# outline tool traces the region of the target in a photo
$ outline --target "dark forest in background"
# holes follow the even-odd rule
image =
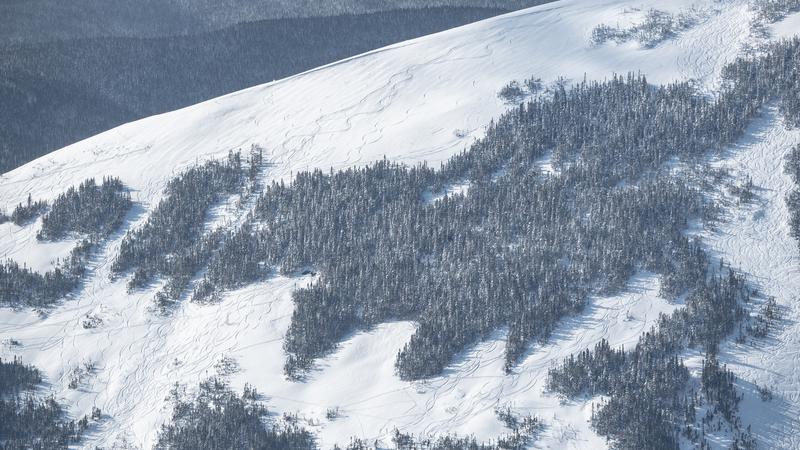
[[[55,17],[38,31],[24,29],[32,13],[15,1],[0,6],[0,48],[0,173],[8,171],[49,152],[132,120],[176,109],[231,92],[288,76],[383,46],[455,27],[506,12],[508,7],[458,7],[486,2],[460,1],[434,3],[451,5],[432,8],[410,8],[412,2],[396,3],[406,8],[374,12],[377,6],[355,8],[356,15],[322,16],[326,2],[318,2],[308,14],[316,17],[275,18],[234,24],[221,29],[213,27],[247,16],[239,9],[214,11],[240,15],[226,18],[209,15],[203,24],[173,11],[164,11],[159,22],[149,23],[143,18],[139,27],[132,12],[130,22],[108,19],[106,35],[95,25],[86,25],[86,31],[63,17],[69,14],[58,8],[47,9]],[[113,14],[88,8],[72,16]],[[514,2],[515,7],[544,1]],[[202,16],[206,12],[201,9],[194,16]],[[270,14],[253,13],[257,18]],[[186,29],[202,31],[186,34]]]

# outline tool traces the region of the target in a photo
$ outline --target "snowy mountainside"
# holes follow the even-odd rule
[[[20,341],[19,348],[2,344],[0,356],[19,355],[45,372],[48,389],[78,417],[99,406],[105,415],[80,444],[87,448],[127,444],[148,449],[171,412],[166,396],[175,382],[192,387],[210,375],[223,374],[238,391],[247,382],[265,394],[270,408],[277,413],[296,413],[326,449],[353,436],[386,441],[394,428],[415,433],[472,433],[485,440],[503,432],[494,410],[504,406],[539,415],[547,424],[533,445],[542,448],[601,448],[607,443],[589,427],[591,399],[565,401],[543,390],[548,367],[606,338],[613,345],[631,345],[665,313],[679,307],[659,297],[659,278],[643,271],[631,280],[625,294],[593,298],[583,313],[563,320],[546,345],[534,345],[512,374],[503,374],[503,330],[460,355],[442,375],[424,381],[404,382],[394,374],[394,357],[413,333],[414,323],[394,322],[352,335],[333,354],[326,356],[302,383],[284,379],[282,341],[292,313],[291,291],[312,281],[314,274],[275,278],[224,294],[222,301],[210,304],[184,302],[170,315],[161,315],[152,307],[153,289],[127,293],[124,280],[112,280],[111,264],[124,234],[120,231],[100,247],[83,285],[51,310],[0,309],[0,339]],[[383,159],[436,166],[480,137],[488,123],[511,106],[496,94],[509,81],[539,76],[548,87],[564,76],[570,81],[609,78],[613,73],[642,72],[652,84],[691,79],[712,96],[719,86],[722,66],[760,38],[751,33],[752,8],[745,2],[670,2],[668,9],[676,14],[691,8],[699,12],[693,24],[649,48],[636,41],[592,45],[591,30],[602,22],[625,27],[639,22],[649,8],[665,8],[663,2],[611,0],[588,2],[563,0],[381,49],[283,80],[241,91],[187,108],[130,123],[52,153],[0,177],[0,207],[8,211],[28,197],[48,200],[89,177],[117,176],[131,189],[135,207],[126,219],[126,230],[142,224],[161,199],[169,179],[199,162],[256,145],[265,150],[265,180],[290,180],[296,172],[316,168],[336,170]],[[786,312],[786,326],[760,348],[728,343],[720,355],[741,378],[746,395],[741,410],[766,447],[796,448],[800,414],[797,329],[800,307],[796,302],[797,245],[789,235],[783,196],[790,190],[788,178],[778,176],[783,154],[800,140],[796,132],[784,130],[779,118],[768,111],[721,163],[749,176],[767,194],[745,217],[727,217],[720,230],[705,236],[711,248],[750,274],[765,291],[779,298]],[[35,240],[41,220],[26,225],[0,224],[0,254],[42,271],[70,251],[74,241],[44,244]],[[772,385],[782,400],[765,411],[748,383]],[[772,26],[769,39],[795,34],[800,15],[792,15]],[[214,211],[214,222],[239,222],[246,212],[226,204]],[[89,315],[103,321],[97,329],[82,326]],[[325,416],[330,408],[340,409],[335,420]]]

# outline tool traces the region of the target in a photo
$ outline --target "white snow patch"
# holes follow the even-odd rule
[[[557,172],[553,165],[553,152],[551,149],[535,162],[535,166],[537,167],[541,174],[546,175],[553,175],[557,174]]]
[[[64,239],[56,242],[40,241],[36,239],[36,234],[41,228],[41,217],[36,220],[22,226],[18,226],[10,221],[0,225],[0,262],[12,260],[33,270],[40,272],[44,272],[52,269],[58,260],[66,258],[77,243],[77,239]]]

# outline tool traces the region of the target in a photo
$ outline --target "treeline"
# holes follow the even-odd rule
[[[181,395],[177,387],[172,391],[173,414],[169,423],[163,425],[159,433],[157,442],[154,448],[158,450],[191,450],[198,449],[217,450],[240,449],[263,450],[313,450],[317,448],[313,435],[306,430],[293,425],[280,425],[276,423],[269,423],[267,408],[257,401],[258,395],[252,388],[247,387],[241,396],[230,390],[221,380],[215,378],[202,382],[196,399],[188,399]]]
[[[130,196],[119,179],[110,177],[105,179],[102,185],[98,186],[93,178],[82,182],[77,188],[71,187],[64,193],[58,196],[42,220],[42,228],[37,234],[38,240],[58,240],[70,235],[81,238],[67,257],[56,262],[55,267],[42,274],[12,260],[0,263],[0,305],[43,307],[49,305],[73,291],[80,284],[86,269],[86,262],[94,246],[122,225],[123,218],[132,206]],[[20,208],[40,214],[47,204],[42,201],[33,202],[29,196],[27,206],[19,205],[12,216],[12,221]],[[41,208],[34,206],[41,203]]]
[[[32,366],[24,364],[15,358],[10,362],[0,360],[0,449],[5,450],[37,449],[68,449],[70,444],[77,443],[81,435],[89,426],[89,419],[85,417],[77,421],[67,420],[61,406],[51,397],[42,400],[30,393],[42,380],[40,372]]]

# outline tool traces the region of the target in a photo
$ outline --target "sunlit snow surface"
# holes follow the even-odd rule
[[[132,188],[136,206],[127,218],[126,228],[142,222],[157,203],[168,179],[199,161],[258,143],[271,163],[266,179],[289,178],[299,170],[341,168],[383,159],[436,165],[480,137],[487,123],[509,107],[496,94],[506,82],[536,76],[550,86],[561,75],[572,81],[608,78],[614,73],[643,72],[652,84],[690,78],[711,95],[718,85],[721,67],[737,55],[749,39],[750,12],[744,2],[577,0],[556,2],[384,48],[296,76],[125,125],[69,146],[0,177],[0,207],[8,211],[31,194],[34,199],[49,199],[87,178],[115,175]],[[221,372],[219,361],[225,356],[237,361],[238,371],[227,375],[236,390],[249,381],[261,392],[276,415],[297,412],[326,448],[355,436],[387,440],[393,428],[416,433],[459,432],[492,439],[504,431],[492,410],[504,405],[542,417],[546,427],[534,446],[544,448],[602,448],[606,442],[589,428],[590,399],[565,402],[543,391],[547,367],[605,337],[615,345],[633,343],[659,316],[677,307],[658,297],[658,278],[644,272],[635,276],[626,293],[608,298],[593,298],[582,314],[564,319],[547,345],[535,345],[511,375],[503,375],[503,330],[457,357],[441,376],[419,383],[400,382],[393,370],[394,357],[413,332],[414,323],[388,323],[351,336],[300,384],[282,377],[282,339],[292,313],[291,292],[311,277],[276,278],[226,294],[221,302],[207,306],[184,302],[169,316],[153,311],[153,290],[126,294],[125,280],[109,281],[110,266],[122,236],[121,231],[102,247],[81,290],[46,312],[0,309],[0,356],[20,355],[45,371],[48,391],[67,403],[73,416],[84,415],[97,405],[105,416],[81,444],[85,449],[125,442],[148,449],[170,413],[169,390],[177,382],[192,388],[198,381]],[[782,173],[782,156],[798,138],[797,132],[786,131],[775,113],[767,110],[745,139],[718,162],[753,177],[760,201],[733,214],[706,241],[727,260],[745,271],[784,307],[784,324],[771,338],[752,344],[723,346],[723,357],[742,378],[740,386],[747,394],[741,408],[745,425],[751,423],[765,447],[799,448],[800,427],[800,317],[797,244],[787,235],[787,212],[782,199],[792,184]],[[709,13],[693,28],[648,50],[635,43],[590,46],[590,29],[599,23],[632,24],[651,6],[676,11],[694,4]],[[35,240],[38,222],[21,228],[8,222],[0,227],[0,253],[42,271],[67,254],[73,243],[41,244]],[[797,14],[774,26],[773,37],[790,35],[800,28]],[[777,399],[771,403],[759,402],[752,383],[773,385]],[[214,223],[235,222],[235,209],[221,206],[212,213]],[[86,329],[81,324],[88,314],[103,320],[99,327]],[[326,420],[325,410],[339,407],[339,418]],[[466,183],[440,195],[469,192]],[[72,377],[80,378],[80,389],[67,388]],[[9,337],[21,342],[20,348],[4,343]]]

